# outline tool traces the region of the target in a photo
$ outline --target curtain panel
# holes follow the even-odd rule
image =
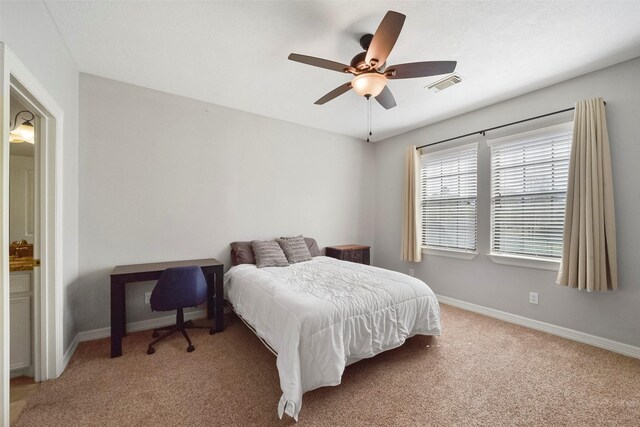
[[[401,259],[405,261],[417,262],[421,262],[421,239],[422,241],[420,197],[419,191],[420,185],[420,152],[416,150],[416,146],[408,146],[406,154],[404,188],[402,241],[401,255]]]
[[[588,291],[601,291],[614,290],[618,287],[615,221],[611,161],[604,101],[600,98],[577,102],[575,109],[573,136],[569,169],[564,227],[562,260],[557,280],[558,284]]]

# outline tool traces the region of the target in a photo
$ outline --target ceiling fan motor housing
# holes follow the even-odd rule
[[[363,71],[368,69],[369,67],[367,63],[365,61],[367,51],[364,51],[354,56],[350,63],[351,66],[359,71]]]
[[[354,56],[349,65],[359,71],[366,71],[372,68],[365,62],[367,52],[365,51]],[[386,62],[375,67],[375,70],[382,72],[386,66]]]
[[[350,66],[360,71],[363,71],[371,68],[369,64],[366,63],[366,55],[371,43],[373,38],[373,34],[364,34],[359,40],[359,45],[365,50],[352,58]],[[385,69],[386,62],[379,65],[375,64],[374,66],[376,70],[381,71]]]

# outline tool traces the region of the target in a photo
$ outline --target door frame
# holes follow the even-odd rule
[[[64,369],[63,326],[62,223],[62,152],[64,111],[37,79],[4,43],[0,43],[0,112],[2,116],[0,127],[1,142],[0,153],[0,198],[2,205],[2,214],[0,232],[1,289],[0,296],[0,341],[1,345],[0,394],[0,424],[9,425],[10,336],[9,317],[9,225],[8,221],[9,191],[9,137],[10,93],[12,88],[28,98],[41,116],[39,138],[39,165],[35,166],[39,173],[39,242],[41,263],[39,284],[34,281],[34,371],[36,382],[58,377]]]

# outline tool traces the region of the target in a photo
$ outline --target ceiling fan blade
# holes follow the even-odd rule
[[[426,61],[424,62],[420,62],[400,64],[387,67],[386,71],[388,79],[402,79],[424,77],[436,75],[452,73],[455,70],[457,63],[456,61]],[[395,69],[395,74],[389,73]]]
[[[292,53],[288,57],[288,59],[294,61],[309,65],[331,70],[341,72],[345,72],[350,68],[348,65],[320,58],[304,55]]]
[[[393,95],[388,86],[385,86],[381,93],[377,96],[375,98],[381,106],[388,110],[396,106],[397,104]]]
[[[402,29],[406,16],[394,11],[388,11],[376,31],[368,49],[365,60],[367,64],[375,66],[383,64],[386,60],[397,40]],[[372,64],[372,60],[375,60],[375,64]]]
[[[318,105],[322,105],[345,93],[351,89],[351,82],[349,82],[340,86],[328,93],[324,96],[316,101],[314,104]]]

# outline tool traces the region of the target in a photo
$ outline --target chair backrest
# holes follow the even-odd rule
[[[161,275],[157,283],[152,292],[150,302],[152,311],[167,311],[196,306],[205,302],[207,298],[207,284],[202,269],[198,266],[186,266],[184,267],[174,267],[166,269]]]

